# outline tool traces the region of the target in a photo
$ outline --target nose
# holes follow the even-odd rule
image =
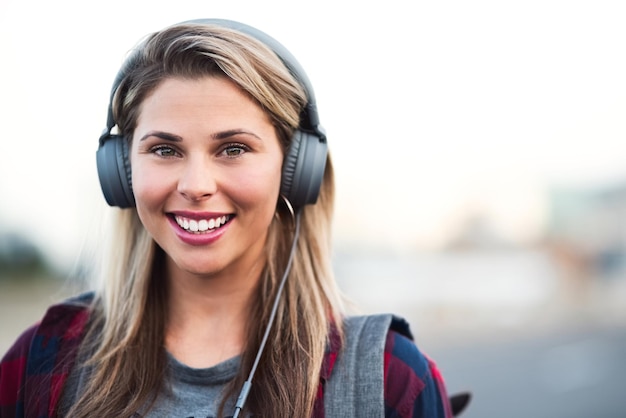
[[[204,158],[194,158],[188,160],[185,164],[179,179],[177,189],[180,194],[187,199],[193,201],[199,201],[208,198],[217,192],[217,182],[209,161]]]

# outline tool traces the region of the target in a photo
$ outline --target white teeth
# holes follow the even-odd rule
[[[204,219],[198,220],[190,219],[179,216],[175,216],[175,219],[178,225],[183,229],[190,232],[199,233],[205,232],[213,229],[218,228],[226,223],[231,217],[225,215],[217,218]]]

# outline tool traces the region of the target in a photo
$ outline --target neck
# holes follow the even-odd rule
[[[244,345],[246,328],[249,316],[249,307],[261,273],[261,269],[253,269],[249,276],[240,278],[204,277],[179,271],[174,274],[168,274],[168,311],[166,329],[166,349],[181,362],[192,367],[209,367],[241,353]]]

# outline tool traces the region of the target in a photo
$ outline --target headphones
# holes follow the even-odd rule
[[[263,32],[250,26],[234,21],[222,19],[200,19],[181,22],[184,23],[209,24],[232,29],[253,37],[267,46],[278,56],[290,72],[304,89],[307,97],[307,103],[300,115],[299,125],[294,133],[283,162],[280,193],[296,210],[307,204],[314,204],[317,200],[325,169],[328,150],[325,132],[320,124],[314,93],[306,73],[295,58],[282,44]],[[111,133],[116,124],[113,115],[113,99],[119,86],[136,64],[141,54],[140,49],[127,58],[115,78],[111,92],[106,126],[99,140],[99,147],[96,154],[98,175],[102,191],[106,200],[109,205],[124,208],[135,207],[135,200],[132,188],[132,180],[127,137]]]

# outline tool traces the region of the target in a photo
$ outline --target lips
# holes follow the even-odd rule
[[[226,224],[232,219],[233,215],[209,216],[200,217],[198,216],[193,216],[193,217],[175,214],[173,218],[178,226],[187,232],[197,234],[202,234],[214,231]]]

